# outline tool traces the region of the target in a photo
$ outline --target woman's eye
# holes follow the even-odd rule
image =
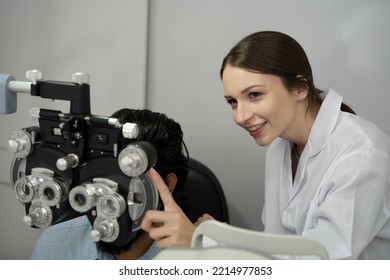
[[[233,108],[235,107],[237,103],[236,100],[232,99],[228,99],[226,100],[229,105]]]
[[[250,98],[256,98],[261,96],[263,94],[260,92],[250,92],[249,94]]]

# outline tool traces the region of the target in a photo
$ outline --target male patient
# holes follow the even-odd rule
[[[90,234],[92,227],[87,216],[85,215],[49,227],[43,231],[36,244],[32,255],[32,259],[50,259],[71,260],[94,259],[102,260],[125,259],[151,259],[159,252],[158,248],[146,232],[139,230],[133,239],[121,247],[117,247],[109,243],[101,242],[95,242],[91,239]],[[122,123],[130,122],[139,124],[139,134],[136,141],[146,141],[153,145],[157,152],[158,157],[157,162],[154,168],[161,175],[177,203],[181,206],[182,189],[188,173],[188,153],[183,138],[183,133],[179,124],[172,119],[163,114],[146,110],[136,110],[124,108],[114,113],[112,117],[117,119]]]

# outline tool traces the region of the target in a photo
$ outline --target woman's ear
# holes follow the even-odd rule
[[[304,100],[307,96],[308,94],[306,88],[305,90],[299,91],[298,92],[297,98],[299,102],[300,101]]]
[[[177,178],[176,174],[171,172],[171,173],[168,174],[164,180],[164,181],[171,193],[173,192],[176,186],[177,182]]]
[[[299,86],[297,86],[296,91],[295,91],[298,101],[304,100],[308,95],[309,92],[307,87],[303,85]],[[306,81],[306,80],[307,79],[300,75],[297,76],[298,79]]]

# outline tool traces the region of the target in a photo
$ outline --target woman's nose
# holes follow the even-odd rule
[[[235,121],[238,125],[243,126],[253,117],[253,114],[249,107],[245,104],[243,103],[239,104],[241,103],[237,104],[237,107],[234,115]]]

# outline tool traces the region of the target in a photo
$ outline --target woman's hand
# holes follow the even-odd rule
[[[150,237],[156,241],[159,248],[164,248],[174,246],[190,246],[191,244],[192,236],[196,226],[191,222],[174,200],[168,188],[159,174],[152,168],[149,172],[150,176],[158,190],[162,201],[164,205],[164,211],[152,210],[147,211],[140,227],[145,231],[149,233]]]
[[[195,222],[195,226],[197,226],[203,222],[209,220],[215,220],[211,215],[207,214],[203,214],[202,216],[198,218],[199,219]]]

